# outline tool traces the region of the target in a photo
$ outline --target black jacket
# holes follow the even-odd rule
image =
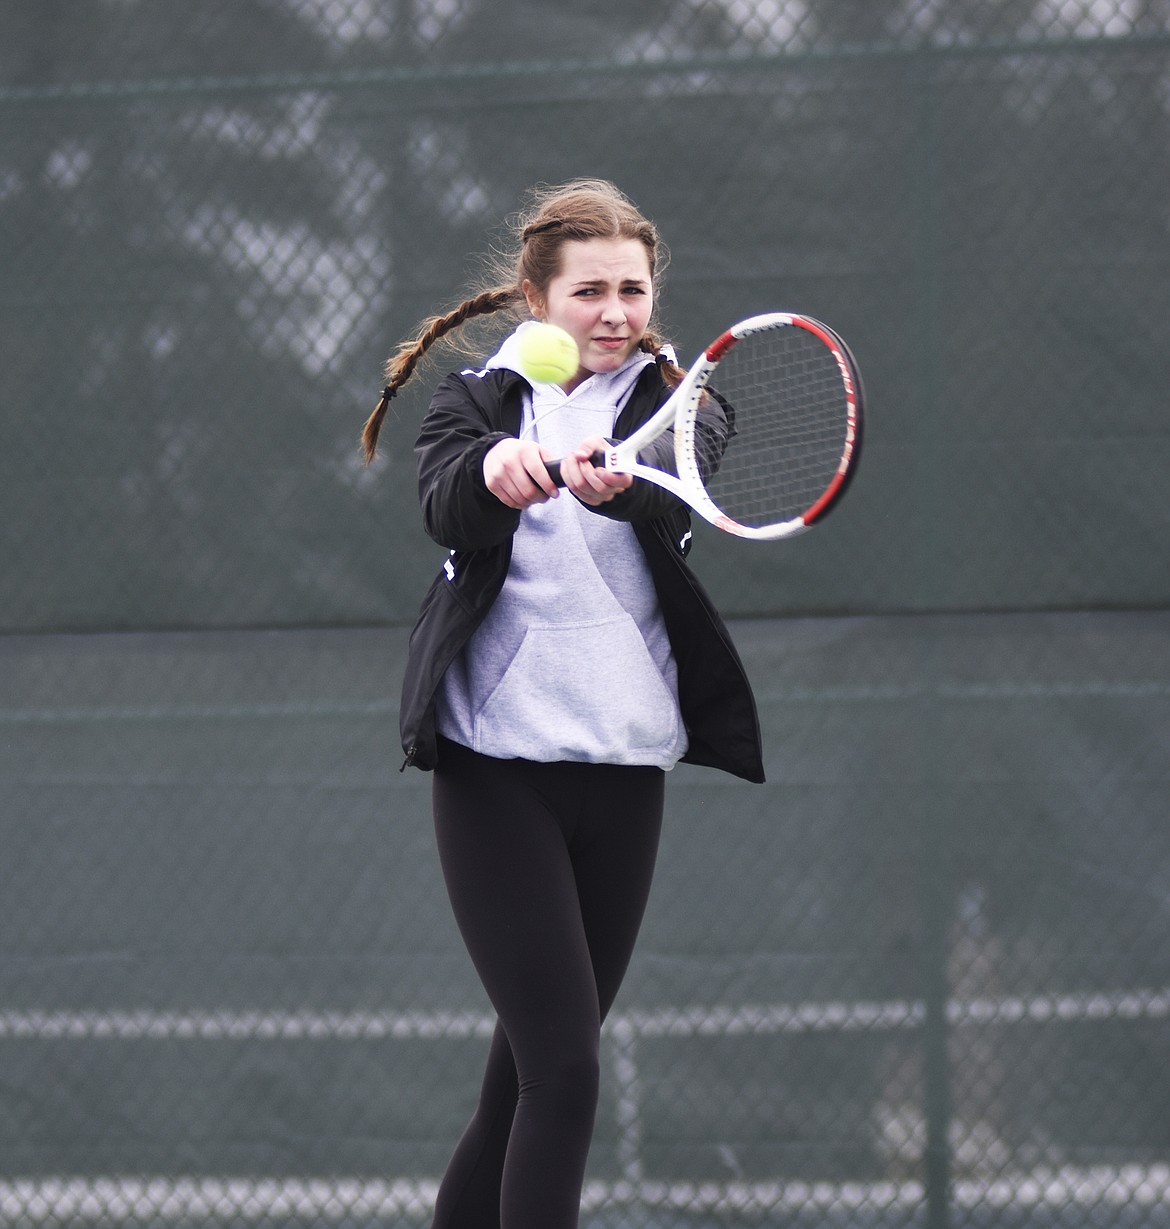
[[[440,680],[495,601],[504,584],[520,512],[506,507],[488,491],[482,475],[483,456],[498,440],[519,434],[525,383],[518,374],[503,369],[446,376],[436,391],[416,445],[421,506],[426,533],[452,552],[425,596],[410,642],[399,715],[406,764],[429,770],[436,762],[435,703]],[[715,767],[757,783],[764,780],[758,716],[748,679],[723,621],[684,559],[690,544],[690,511],[677,498],[650,483],[636,481],[631,488],[594,512],[630,521],[647,560],[677,664],[680,707],[690,743],[683,761]],[[626,438],[669,396],[655,365],[645,367],[615,424],[615,437]],[[653,444],[672,456],[673,445],[669,432]]]

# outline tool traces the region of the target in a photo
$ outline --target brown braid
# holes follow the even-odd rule
[[[465,300],[448,313],[430,317],[423,322],[416,336],[402,344],[386,363],[384,377],[387,382],[379,402],[365,424],[362,433],[362,450],[367,465],[376,457],[377,439],[391,399],[409,379],[431,346],[472,319],[515,307],[517,298],[523,299],[514,286],[487,290]]]
[[[669,358],[663,349],[665,343],[655,332],[647,330],[640,343],[640,349],[654,357],[664,382],[671,389],[677,388],[685,376],[685,371]]]

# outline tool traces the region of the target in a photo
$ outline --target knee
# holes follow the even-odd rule
[[[562,1121],[574,1121],[591,1125],[596,1113],[600,1081],[600,1065],[598,1056],[595,1052],[563,1056],[549,1063],[539,1072],[521,1082],[520,1094],[521,1100],[539,1101]]]

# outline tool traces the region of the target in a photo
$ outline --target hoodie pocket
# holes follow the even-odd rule
[[[503,758],[518,757],[544,761],[571,759],[608,763],[672,763],[682,753],[681,720],[675,695],[662,677],[632,617],[624,614],[598,621],[529,625],[513,661],[474,719],[475,748],[484,754]]]

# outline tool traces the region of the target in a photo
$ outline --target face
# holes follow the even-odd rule
[[[618,370],[636,349],[647,327],[653,308],[653,289],[647,248],[637,239],[568,240],[562,245],[560,270],[541,297],[526,280],[523,286],[533,317],[565,329],[579,345],[581,367],[576,376],[562,385],[569,392],[592,374]]]

